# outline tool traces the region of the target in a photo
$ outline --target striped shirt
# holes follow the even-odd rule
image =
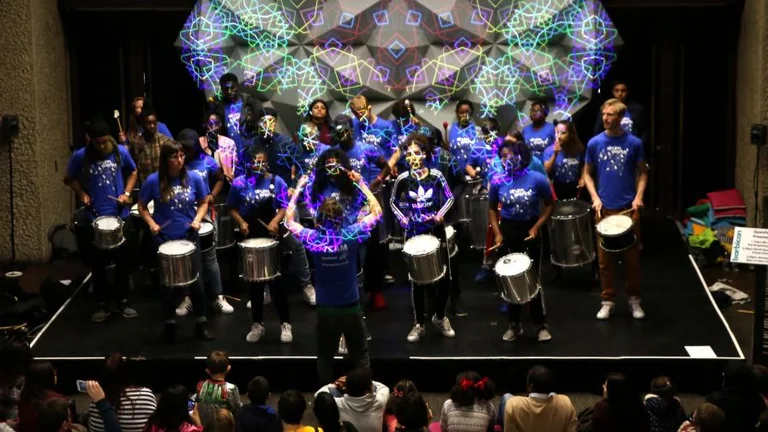
[[[132,387],[125,390],[121,396],[120,401],[120,406],[117,412],[118,419],[123,432],[142,432],[149,418],[154,412],[157,406],[156,400],[154,395],[150,389],[142,387]],[[104,432],[104,427],[103,420],[95,404],[92,401],[89,405],[89,411],[88,430],[94,432]]]
[[[440,424],[442,432],[486,432],[493,429],[496,416],[496,407],[489,401],[477,401],[473,406],[462,407],[455,405],[451,399],[447,399],[442,408]]]

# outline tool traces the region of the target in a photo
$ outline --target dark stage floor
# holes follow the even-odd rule
[[[441,359],[466,360],[520,359],[605,360],[639,359],[658,360],[691,359],[685,346],[709,346],[720,360],[742,358],[741,354],[730,331],[708,295],[672,221],[646,221],[643,226],[645,245],[642,261],[644,306],[648,318],[643,321],[632,320],[621,289],[616,315],[606,323],[596,320],[595,315],[600,306],[599,289],[593,285],[587,271],[565,271],[557,282],[544,282],[549,322],[554,339],[542,345],[534,341],[535,329],[525,313],[526,335],[520,340],[505,343],[500,338],[506,327],[506,318],[499,310],[500,302],[492,283],[481,286],[473,281],[478,266],[479,252],[464,253],[460,262],[465,304],[469,317],[451,319],[457,335],[454,339],[443,338],[428,321],[426,338],[416,344],[407,343],[406,336],[412,325],[409,290],[400,284],[391,287],[385,293],[389,308],[368,312],[368,325],[373,337],[370,347],[373,360]],[[243,302],[232,302],[236,313],[229,315],[214,314],[210,319],[217,339],[206,343],[196,341],[192,336],[194,318],[180,317],[180,340],[173,344],[162,344],[158,338],[162,323],[157,292],[145,289],[134,293],[133,303],[141,316],[132,320],[113,318],[102,324],[93,324],[88,320],[94,306],[85,289],[81,288],[34,343],[34,355],[38,358],[65,360],[100,359],[116,349],[125,356],[152,360],[204,358],[212,349],[225,349],[233,359],[243,358],[314,360],[314,311],[295,295],[292,299],[294,342],[286,345],[279,342],[279,328],[273,306],[266,306],[267,333],[259,344],[246,343],[245,336],[250,326],[250,313]],[[404,276],[399,252],[392,252],[392,262],[397,264],[396,275],[401,282]]]

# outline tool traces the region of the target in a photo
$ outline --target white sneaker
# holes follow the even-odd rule
[[[234,309],[221,294],[220,294],[214,302],[214,307],[221,312],[227,314],[233,313]]]
[[[630,297],[629,303],[632,313],[633,318],[639,320],[645,318],[645,313],[641,306],[641,301],[639,297]]]
[[[265,306],[271,303],[272,301],[271,297],[270,288],[269,287],[265,287],[264,292],[264,300],[263,305]]]
[[[507,331],[503,334],[502,339],[507,342],[514,341],[518,337],[523,334],[523,328],[518,324],[513,324],[508,327]]]
[[[425,330],[424,326],[419,324],[415,324],[413,328],[409,333],[407,337],[408,342],[419,342],[421,338],[425,335]]]
[[[451,338],[455,336],[455,331],[452,329],[451,324],[447,316],[440,320],[433,314],[432,322],[440,331],[445,337]]]
[[[291,343],[293,340],[292,329],[292,325],[289,323],[285,323],[281,324],[281,330],[280,341],[283,343]]]
[[[252,343],[258,342],[265,332],[265,329],[262,324],[258,323],[252,324],[250,332],[247,334],[246,339],[247,342]]]
[[[596,316],[598,320],[605,320],[609,319],[612,314],[613,314],[615,303],[611,301],[603,301],[600,309]]]
[[[542,325],[539,330],[538,333],[537,338],[538,342],[544,342],[548,341],[552,339],[552,335],[547,326],[546,325]]]
[[[316,305],[316,296],[315,289],[313,285],[309,284],[303,288],[303,297],[304,301],[308,303],[309,305],[314,306]]]
[[[250,299],[247,303],[246,307],[248,308],[246,309],[250,309],[252,308],[251,301]]]
[[[337,352],[342,355],[346,355],[348,352],[344,335],[342,333],[342,335],[339,342],[338,350]]]
[[[175,312],[177,316],[184,316],[191,312],[192,308],[192,304],[189,296],[185,296],[181,304],[177,307]]]

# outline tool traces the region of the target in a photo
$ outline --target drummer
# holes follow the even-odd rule
[[[412,284],[412,296],[415,319],[415,325],[406,338],[410,342],[418,342],[425,334],[424,320],[425,308],[425,293],[430,297],[434,314],[431,321],[445,337],[454,338],[455,333],[445,311],[450,292],[450,275],[455,273],[449,257],[444,222],[444,218],[453,203],[453,196],[445,178],[439,170],[426,168],[431,155],[427,139],[419,134],[413,134],[407,139],[409,143],[406,152],[406,160],[410,169],[400,174],[396,180],[390,203],[394,214],[405,231],[407,239],[424,233],[438,238],[441,244],[440,252],[443,256],[443,262],[448,262],[448,274],[433,284],[428,285]]]
[[[156,245],[173,240],[188,239],[195,243],[199,243],[197,233],[208,208],[208,188],[198,174],[188,173],[184,163],[185,156],[182,145],[171,142],[161,146],[159,170],[149,176],[140,191],[139,210],[141,216],[154,236]],[[195,282],[189,285],[193,314],[196,318],[196,337],[202,340],[210,340],[214,338],[209,332],[205,312],[206,306],[202,278],[198,278]],[[175,311],[180,292],[172,287],[164,287],[163,314],[165,321],[163,339],[170,342],[176,338],[176,315]],[[207,270],[202,267],[200,254],[196,253],[191,256],[203,273]],[[150,215],[146,205],[154,200],[154,214]]]
[[[551,216],[554,207],[550,184],[545,176],[527,169],[532,156],[529,146],[523,142],[515,142],[505,141],[499,151],[499,156],[506,171],[504,175],[495,177],[491,183],[489,194],[489,220],[495,235],[494,245],[502,249],[502,254],[517,253],[525,253],[532,260],[535,273],[538,277],[541,258],[541,230]],[[531,317],[538,326],[538,342],[549,341],[552,336],[546,324],[546,316],[543,291],[539,292],[530,302]],[[507,307],[509,327],[502,337],[503,341],[512,341],[523,333],[520,321],[523,305],[509,303]]]
[[[297,135],[297,142],[289,153],[293,156],[293,165],[291,169],[291,184],[295,185],[300,177],[304,175],[309,175],[314,166],[317,159],[324,151],[331,147],[320,141],[320,133],[317,124],[313,122],[306,122],[300,125]],[[322,104],[317,105],[322,107]]]
[[[185,167],[189,173],[194,173],[200,176],[211,192],[208,196],[209,210],[225,185],[225,177],[214,159],[210,156],[203,152],[197,133],[191,129],[185,129],[179,132],[179,143],[184,148],[185,156]],[[202,258],[206,263],[202,274],[205,291],[209,298],[213,299],[213,307],[220,312],[228,314],[234,312],[234,308],[229,304],[224,296],[221,275],[216,249],[215,247],[203,252]],[[176,310],[177,315],[182,316],[186,315],[193,308],[188,294]],[[205,221],[213,225],[213,221],[207,213]]]
[[[641,140],[623,129],[621,123],[627,107],[617,99],[608,99],[601,108],[604,132],[589,140],[583,174],[585,184],[592,198],[592,203],[598,221],[605,217],[629,211],[634,222],[633,229],[637,236],[639,225],[639,211],[643,206],[643,198],[648,178]],[[640,293],[640,255],[637,241],[631,247],[623,252],[630,308],[634,319],[642,319],[646,316],[641,306]],[[602,306],[597,315],[597,319],[604,320],[609,318],[614,311],[616,292],[612,265],[616,259],[616,253],[608,253],[598,246]]]
[[[241,233],[245,238],[275,238],[279,240],[281,249],[288,247],[285,229],[281,224],[284,217],[288,198],[287,186],[284,180],[278,176],[268,173],[268,151],[264,148],[254,148],[251,158],[252,162],[250,173],[235,178],[227,199],[227,207],[232,217],[238,225]],[[280,341],[284,343],[292,343],[293,337],[286,288],[280,275],[269,282],[271,295],[274,300],[281,326]],[[246,337],[246,341],[252,343],[258,342],[265,333],[263,312],[265,282],[249,282],[251,305],[252,326]]]
[[[584,161],[584,146],[578,137],[574,123],[562,119],[555,127],[556,138],[554,143],[546,148],[543,156],[545,168],[552,181],[557,200],[573,199],[577,197],[584,184],[582,173]]]
[[[107,304],[109,300],[115,300],[115,311],[127,318],[137,317],[137,312],[129,306],[127,297],[129,285],[130,255],[127,241],[115,249],[108,251],[96,248],[93,243],[93,220],[101,216],[117,216],[123,220],[128,221],[130,202],[130,194],[137,180],[136,166],[126,147],[118,145],[110,133],[108,125],[100,117],[89,122],[87,132],[90,140],[87,146],[76,151],[71,157],[68,164],[66,182],[86,209],[84,215],[87,219],[87,223],[77,225],[76,233],[90,264],[93,276],[93,290],[98,303],[97,310],[91,317],[92,322],[101,322],[111,315],[111,310]],[[110,289],[107,274],[107,268],[111,263],[115,264],[115,286]],[[130,221],[123,229],[123,235],[131,237]]]

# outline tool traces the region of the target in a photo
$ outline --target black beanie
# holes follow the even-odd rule
[[[96,116],[89,121],[86,126],[86,131],[89,137],[92,139],[111,135],[110,128],[101,116]]]

